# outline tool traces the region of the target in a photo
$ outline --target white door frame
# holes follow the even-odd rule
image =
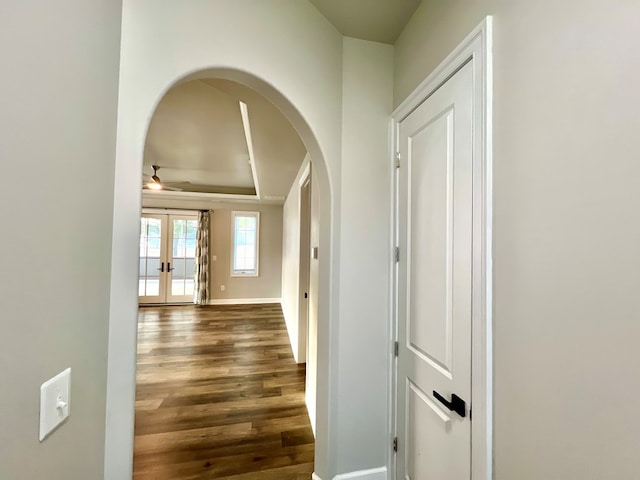
[[[472,295],[472,382],[471,480],[492,480],[492,266],[492,17],[488,16],[417,88],[392,114],[391,125],[393,151],[391,161],[395,173],[392,177],[392,201],[394,246],[398,244],[399,219],[398,214],[398,193],[396,153],[399,149],[399,124],[463,66],[471,61],[473,68],[474,109],[473,128],[473,205],[481,207],[473,214]],[[397,431],[397,363],[393,357],[391,370],[392,414],[392,437]],[[398,339],[398,279],[397,264],[394,260],[392,285],[394,341]],[[396,470],[396,458],[392,455],[390,468],[394,479]]]
[[[164,267],[166,260],[167,243],[169,236],[167,232],[169,224],[169,216],[165,214],[153,213],[141,213],[141,219],[148,218],[152,218],[160,221],[161,228],[160,229],[160,250],[159,259],[158,259],[162,266],[161,273],[159,276],[158,295],[149,295],[139,296],[138,299],[140,305],[161,304],[166,302],[167,282],[167,278],[164,273]],[[146,261],[148,264],[148,257],[146,257]],[[147,280],[145,277],[145,284]]]
[[[173,278],[171,265],[173,256],[173,242],[174,238],[173,231],[174,226],[173,219],[186,220],[197,220],[197,211],[177,210],[164,210],[142,209],[141,218],[155,218],[161,220],[161,234],[160,261],[163,267],[163,275],[160,275],[159,294],[155,296],[138,296],[139,305],[172,305],[188,303],[193,303],[193,295],[172,295],[172,284]],[[164,272],[164,265],[167,264],[167,272]]]
[[[311,180],[310,163],[298,184],[298,193],[299,199],[298,204],[299,220],[299,264],[298,287],[298,363],[306,363],[309,355],[309,293],[311,258]]]
[[[173,263],[173,258],[174,224],[173,220],[186,220],[197,221],[197,215],[191,215],[183,213],[179,214],[172,213],[174,214],[168,214],[167,242],[166,246],[167,276],[165,298],[166,304],[177,304],[186,303],[193,304],[194,294],[174,295],[172,294],[173,284],[173,274],[172,272],[175,267],[171,268],[171,263]]]

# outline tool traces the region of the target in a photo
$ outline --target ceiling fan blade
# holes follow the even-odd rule
[[[143,190],[154,191],[174,191],[178,192],[185,191],[181,188],[168,186],[163,184],[162,183],[162,188],[151,188],[148,183],[145,182],[142,186]]]

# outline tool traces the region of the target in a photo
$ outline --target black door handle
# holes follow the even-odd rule
[[[466,415],[466,404],[464,400],[463,400],[455,394],[452,393],[451,402],[447,401],[444,397],[434,390],[433,392],[433,396],[450,410],[455,412],[459,415],[464,418]]]
[[[164,262],[161,263],[161,268],[156,269],[160,271],[160,272],[164,272]]]
[[[168,262],[167,267],[167,272],[170,272],[174,270],[176,268],[171,268],[171,264],[172,263]]]

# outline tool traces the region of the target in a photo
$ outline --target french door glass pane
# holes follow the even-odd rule
[[[172,259],[171,263],[172,269],[171,296],[193,295],[194,291],[195,255],[195,245],[197,230],[197,220],[179,219],[173,219]]]
[[[139,274],[139,296],[155,296],[159,295],[160,287],[160,257],[161,237],[162,233],[161,228],[161,219],[142,217],[141,222],[140,251]]]

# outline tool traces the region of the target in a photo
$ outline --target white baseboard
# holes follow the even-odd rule
[[[293,323],[288,317],[288,313],[283,302],[281,300],[281,306],[288,336],[289,340],[292,350],[295,363],[306,363],[304,362],[299,362],[299,354],[297,344],[299,338],[292,336],[292,331],[289,326]],[[299,324],[298,323],[298,319],[296,316],[295,321],[295,325]]]
[[[281,304],[281,298],[242,298],[240,299],[213,299],[209,300],[208,305],[233,305],[256,304]]]
[[[341,474],[335,476],[333,480],[349,480],[353,479],[364,480],[387,480],[387,467],[380,467],[378,468],[358,471]]]
[[[387,480],[387,467],[380,467],[378,468],[370,469],[340,474],[335,476],[332,480]],[[314,472],[312,475],[312,480],[323,480]]]

